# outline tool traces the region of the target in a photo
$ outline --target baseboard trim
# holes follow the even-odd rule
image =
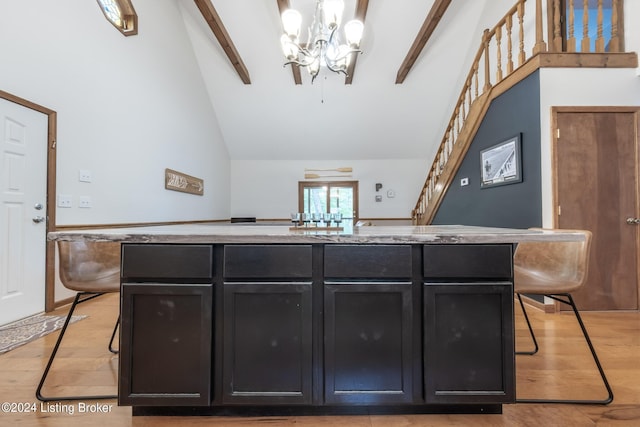
[[[522,299],[524,303],[533,308],[537,309],[546,313],[556,313],[557,311],[555,304],[545,304],[542,302],[538,301],[523,294],[521,294]]]
[[[58,301],[55,301],[54,306],[54,310],[64,306],[67,305],[71,304],[75,298],[75,294],[74,296],[62,299]]]

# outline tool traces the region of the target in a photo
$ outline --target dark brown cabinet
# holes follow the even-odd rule
[[[223,375],[222,404],[311,404],[312,400],[312,245],[226,245],[224,251],[223,274],[224,278],[223,309],[222,369]]]
[[[424,379],[425,401],[432,404],[507,403],[515,401],[513,317],[512,245],[426,245],[423,249],[423,274],[425,282],[423,287],[424,349]]]
[[[324,285],[324,341],[324,380],[325,402],[329,404],[391,404],[412,402],[412,327],[413,319],[411,282],[399,283],[328,283]]]
[[[224,411],[241,408],[266,408],[333,410],[347,406],[384,406],[419,412],[457,411],[500,412],[501,404],[515,401],[514,369],[512,245],[508,244],[344,244],[326,243],[304,244],[124,244],[123,248],[121,314],[122,318],[119,404],[135,406],[134,413],[152,415],[157,411],[185,406],[185,410]]]
[[[312,350],[311,283],[224,283],[223,382],[223,403],[270,404],[310,404],[312,381]]]
[[[122,287],[121,296],[122,300],[120,362],[119,405],[170,406],[208,406],[211,401],[211,366],[212,284],[139,284],[125,283]]]
[[[515,400],[513,330],[513,296],[511,283],[468,283],[450,284],[426,283],[424,287],[424,382],[426,403],[437,404],[484,403],[509,403]]]
[[[324,249],[324,397],[326,404],[401,404],[414,403],[413,388],[413,365],[412,361],[414,316],[413,303],[413,270],[412,245],[327,245]]]
[[[121,335],[119,361],[119,383],[118,404],[123,405],[166,406],[209,406],[211,401],[212,326],[213,322],[212,245],[123,245],[121,300]]]

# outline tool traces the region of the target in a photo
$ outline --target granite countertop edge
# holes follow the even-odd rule
[[[133,243],[177,243],[210,244],[214,243],[231,244],[329,244],[333,243],[344,244],[478,244],[517,243],[531,241],[582,241],[582,235],[571,230],[558,230],[550,231],[453,225],[431,226],[381,226],[357,227],[346,232],[325,231],[320,228],[306,231],[292,231],[286,225],[261,226],[211,225],[205,224],[185,225],[91,229],[85,228],[76,230],[68,229],[48,233],[47,238],[51,241],[111,241]]]

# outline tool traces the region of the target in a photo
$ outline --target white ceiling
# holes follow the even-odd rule
[[[479,47],[483,28],[492,27],[515,0],[493,0],[453,1],[404,82],[395,85],[396,74],[433,4],[433,0],[370,0],[366,18],[362,50],[351,85],[344,85],[344,76],[323,70],[312,86],[306,70],[302,70],[303,84],[295,86],[290,68],[283,68],[284,59],[279,46],[281,27],[277,0],[211,0],[250,74],[251,84],[244,85],[192,0],[179,0],[187,30],[191,38],[220,127],[232,159],[254,160],[341,159],[432,158],[441,139],[473,57]],[[311,10],[316,0],[291,0],[291,7]],[[345,22],[353,15],[356,0],[345,0]]]

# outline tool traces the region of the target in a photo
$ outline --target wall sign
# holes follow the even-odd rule
[[[165,189],[199,195],[203,195],[204,187],[203,179],[198,178],[167,168],[165,171]]]

